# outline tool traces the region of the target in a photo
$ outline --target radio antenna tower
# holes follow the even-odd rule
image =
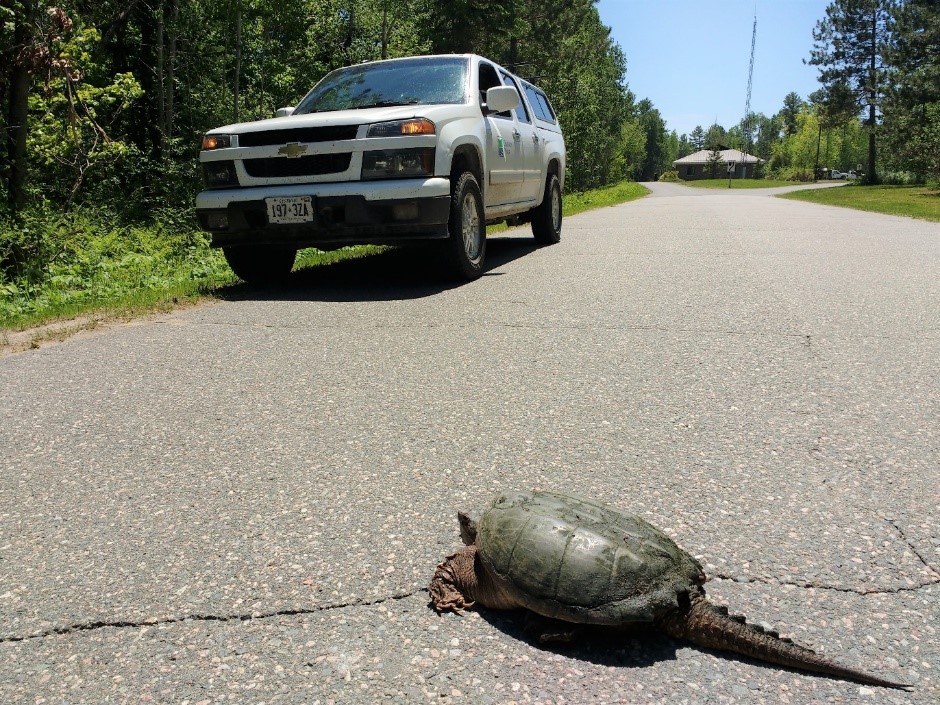
[[[751,144],[751,104],[753,73],[755,52],[757,21],[756,6],[755,9],[753,23],[751,47],[745,110],[743,123],[744,141],[744,172],[745,176],[747,172],[747,165],[746,160]]]

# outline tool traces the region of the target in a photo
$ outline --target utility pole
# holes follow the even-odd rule
[[[752,35],[746,99],[746,102],[743,125],[744,139],[743,160],[743,171],[745,178],[747,174],[747,157],[751,144],[751,102],[756,39],[757,20],[756,7],[755,8],[752,31]]]

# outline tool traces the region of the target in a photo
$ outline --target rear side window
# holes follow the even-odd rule
[[[516,117],[519,122],[526,123],[532,123],[525,105],[525,101],[520,99],[519,105],[515,110]],[[502,81],[504,85],[515,88],[517,92],[519,92],[519,88],[514,79],[505,72],[501,72]]]
[[[524,90],[529,101],[538,119],[547,122],[556,123],[556,117],[544,92],[530,84],[524,84]]]

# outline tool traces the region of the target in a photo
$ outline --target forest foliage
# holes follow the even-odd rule
[[[625,83],[626,62],[591,0],[395,0],[298,0],[289,4],[264,0],[102,0],[6,0],[0,27],[2,127],[8,145],[0,153],[0,175],[5,206],[17,212],[32,202],[63,211],[82,203],[109,204],[124,216],[138,218],[185,206],[199,188],[196,160],[200,133],[222,124],[271,117],[277,107],[294,104],[329,70],[361,61],[423,53],[477,52],[533,78],[549,93],[565,125],[569,152],[569,184],[577,191],[621,180],[630,170],[619,147],[621,128],[636,107]]]
[[[623,149],[624,124],[654,115],[657,130],[666,126],[648,103],[639,106],[626,86],[626,57],[601,21],[593,0],[300,0],[290,3],[250,0],[4,0],[0,8],[0,133],[0,274],[9,281],[25,277],[31,282],[46,275],[49,263],[66,256],[68,223],[80,220],[85,228],[96,219],[74,215],[92,209],[109,228],[153,224],[173,233],[192,230],[191,204],[202,183],[197,161],[200,136],[205,130],[229,123],[271,117],[279,106],[293,105],[329,70],[363,61],[426,53],[473,52],[483,54],[540,84],[551,97],[565,129],[568,152],[567,188],[579,192],[642,174],[646,134]]]

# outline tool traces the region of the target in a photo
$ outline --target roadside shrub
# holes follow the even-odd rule
[[[661,174],[658,180],[664,182],[677,182],[681,181],[677,171],[673,170],[674,171],[667,171]]]
[[[194,229],[172,229],[162,224],[130,226],[118,223],[114,216],[102,211],[80,210],[62,215],[27,215],[16,225],[10,222],[0,225],[0,261],[4,262],[0,275],[0,325],[12,325],[16,320],[53,311],[67,311],[70,306],[106,304],[112,301],[146,291],[191,286],[197,283],[231,276],[220,252],[209,248],[207,235]]]
[[[914,173],[906,171],[886,171],[879,175],[882,183],[886,185],[920,185],[925,182]]]
[[[809,182],[813,180],[812,169],[808,170],[797,167],[790,166],[777,169],[773,174],[773,178],[777,180],[800,182]]]

